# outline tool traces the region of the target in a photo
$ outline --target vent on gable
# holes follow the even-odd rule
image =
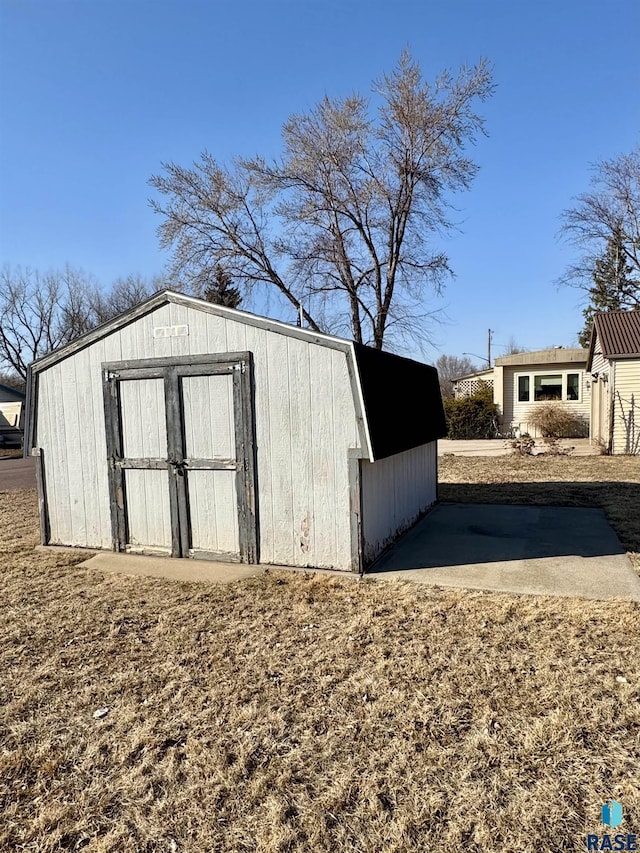
[[[153,338],[162,338],[178,336],[188,336],[189,332],[189,327],[185,324],[181,325],[178,325],[162,327],[153,327]]]

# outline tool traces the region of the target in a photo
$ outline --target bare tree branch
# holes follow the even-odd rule
[[[346,327],[353,338],[382,348],[388,328],[406,330],[434,313],[424,306],[433,293],[439,294],[450,271],[447,257],[434,245],[436,237],[453,226],[448,217],[451,195],[470,186],[478,168],[464,152],[484,130],[484,122],[474,107],[492,94],[491,74],[487,62],[461,69],[456,78],[444,73],[432,85],[425,81],[418,65],[405,51],[394,71],[375,83],[372,102],[358,93],[341,99],[324,98],[312,111],[290,117],[283,126],[283,154],[272,164],[259,157],[236,161],[230,169],[219,165],[207,151],[189,170],[169,162],[149,182],[159,194],[149,203],[162,218],[158,231],[162,247],[173,249],[173,272],[192,287],[209,278],[220,263],[247,294],[257,285],[274,289],[304,314],[305,322],[316,331]]]
[[[101,290],[96,280],[90,275],[67,265],[63,270],[41,272],[36,269],[4,266],[0,271],[0,369],[18,377],[24,383],[29,364],[49,352],[68,343],[95,326],[132,307],[165,285],[164,280],[158,278],[147,281],[138,276],[117,279],[106,293]]]
[[[561,283],[578,287],[593,296],[594,276],[598,274],[598,264],[613,244],[621,254],[619,261],[620,267],[627,269],[624,286],[617,286],[620,308],[635,309],[640,303],[640,146],[630,153],[595,165],[591,181],[591,190],[578,196],[575,206],[564,211],[562,232],[566,239],[580,250],[581,256],[577,262],[572,264],[561,279]]]

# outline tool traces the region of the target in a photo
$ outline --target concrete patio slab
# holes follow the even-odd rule
[[[400,579],[437,586],[526,594],[579,597],[603,600],[618,598],[640,601],[640,581],[602,510],[576,508],[443,503],[413,528],[366,573],[366,578],[381,580]],[[255,565],[197,560],[179,560],[166,557],[98,552],[80,564],[87,568],[133,576],[159,577],[185,582],[230,583],[268,571],[319,571],[263,564]],[[359,576],[348,573],[322,570],[324,574],[354,580]]]
[[[506,592],[605,599],[620,598],[640,601],[640,581],[602,510],[557,507],[511,506],[472,504],[440,504],[410,531],[367,572],[367,577],[381,579],[402,578],[425,584]]]

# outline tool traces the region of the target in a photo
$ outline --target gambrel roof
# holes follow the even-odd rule
[[[350,366],[355,403],[361,412],[369,447],[368,454],[371,462],[433,441],[446,435],[446,428],[437,372],[434,367],[384,351],[378,350],[340,338],[320,333],[164,289],[134,308],[97,327],[70,343],[33,363],[29,371],[33,376],[128,324],[168,303],[172,303],[227,318],[273,332],[346,352]]]

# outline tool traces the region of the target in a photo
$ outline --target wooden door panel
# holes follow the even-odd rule
[[[139,552],[157,552],[171,554],[172,546],[169,484],[167,470],[128,469],[124,472],[127,525],[127,550]]]
[[[127,380],[120,382],[120,394],[121,426],[123,442],[123,454],[125,458],[167,458],[167,438],[165,408],[164,380],[156,377],[151,379]]]
[[[250,562],[258,561],[255,487],[252,358],[249,353],[103,363],[104,397],[110,497],[114,549],[160,552],[176,556],[208,556]]]
[[[235,432],[234,423],[232,374],[201,376],[184,376],[181,380],[183,405],[184,435],[184,456],[199,459],[235,458]]]
[[[228,470],[191,470],[186,473],[190,513],[190,556],[210,556],[222,559],[240,560],[237,511],[236,471]]]
[[[124,476],[124,493],[126,524],[125,549],[138,552],[157,552],[170,554],[172,550],[168,452],[165,407],[164,378],[123,379],[119,382],[120,422]]]
[[[239,522],[238,515],[236,431],[234,413],[234,374],[226,369],[224,373],[209,373],[205,375],[183,375],[179,377],[181,403],[185,501],[187,509],[189,532],[187,549],[190,556],[211,557],[229,560],[240,560]]]

